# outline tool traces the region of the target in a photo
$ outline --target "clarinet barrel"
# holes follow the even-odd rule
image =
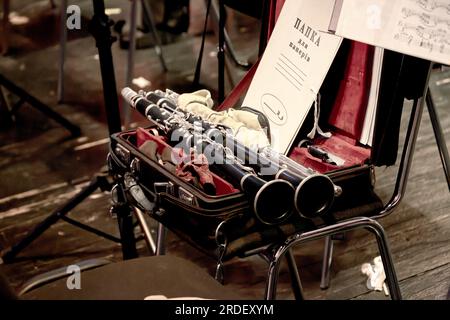
[[[265,224],[270,225],[276,225],[286,220],[293,213],[292,202],[295,192],[291,183],[285,180],[278,179],[272,180],[268,182],[260,178],[254,174],[241,168],[236,162],[232,163],[224,155],[223,148],[215,144],[211,144],[204,142],[202,147],[206,155],[214,157],[210,165],[217,171],[221,172],[230,178],[252,201],[252,208],[254,213],[259,220]]]
[[[275,162],[282,168],[274,177],[286,180],[292,183],[295,188],[294,205],[299,214],[304,217],[309,218],[317,217],[322,215],[329,211],[334,201],[335,197],[340,195],[341,188],[335,185],[331,179],[327,176],[316,172],[303,166],[289,158],[274,151],[268,148],[264,148],[262,152],[266,157]]]

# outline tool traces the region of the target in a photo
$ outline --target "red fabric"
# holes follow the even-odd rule
[[[346,141],[337,135],[333,135],[332,137],[327,139],[322,138],[314,140],[314,145],[319,147],[323,150],[330,154],[333,154],[345,160],[344,167],[349,167],[363,164],[370,158],[370,149],[362,147],[356,146]],[[290,155],[293,160],[317,171],[323,173],[343,168],[322,161],[317,158],[312,156],[304,146],[303,148],[295,147]]]
[[[178,164],[176,168],[176,175],[187,182],[192,182],[198,178],[201,185],[207,194],[211,194],[216,195],[217,192],[212,173],[209,169],[209,164],[207,159],[204,154],[196,154],[191,148],[191,152],[190,156],[184,158],[183,161]]]
[[[148,131],[142,128],[137,128],[136,133],[136,144],[137,148],[140,148],[145,141],[151,140],[157,142],[158,146],[158,153],[161,154],[167,145],[162,137],[156,136],[152,134]]]
[[[374,47],[360,42],[353,41],[351,47],[347,62],[345,74],[341,82],[338,95],[329,118],[329,124],[335,127],[342,134],[349,137],[355,141],[359,140],[361,135],[370,88],[372,66],[373,62]]]
[[[285,2],[285,0],[272,0],[271,3],[269,17],[268,39],[268,41],[274,28],[277,20],[281,12],[283,6]]]
[[[285,2],[285,0],[277,0],[276,7],[275,19],[278,19],[279,16],[282,8]]]
[[[158,153],[161,154],[165,148],[169,148],[174,149],[167,144],[162,137],[156,136],[150,133],[147,129],[141,128],[137,128],[136,133],[136,145],[138,149],[145,141],[151,140],[157,142],[158,146]],[[213,182],[216,187],[216,196],[219,196],[231,194],[239,192],[233,185],[222,178],[213,173],[212,172]],[[183,158],[183,155],[175,151],[174,155],[177,158]],[[183,151],[179,148],[180,152]]]

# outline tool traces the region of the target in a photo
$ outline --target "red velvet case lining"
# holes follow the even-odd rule
[[[159,136],[154,136],[149,130],[141,128],[137,128],[136,133],[136,147],[138,148],[147,141],[151,140],[158,144],[158,148],[157,153],[161,154],[165,148],[174,149],[166,143],[164,138]],[[239,192],[234,186],[222,178],[213,173],[212,174],[213,178],[216,189],[216,196],[220,196],[227,195]]]
[[[312,143],[330,154],[335,155],[345,160],[345,164],[341,166],[332,165],[310,155],[307,148],[303,148],[295,147],[289,156],[294,160],[321,173],[324,173],[357,165],[362,165],[370,159],[371,151],[369,147],[359,145],[359,141],[365,117],[370,86],[371,72],[373,60],[374,47],[358,42],[354,41],[348,57],[346,70],[340,85],[339,91],[329,119],[329,124],[332,128],[332,137],[327,139],[321,138],[316,138]]]
[[[368,148],[352,145],[344,139],[334,134],[331,138],[326,139],[320,138],[314,140],[314,145],[319,147],[324,151],[330,154],[334,154],[346,161],[343,167],[324,162],[314,157],[308,152],[307,148],[294,148],[289,157],[297,162],[302,164],[309,168],[311,168],[318,172],[323,173],[363,164],[369,159],[371,150]]]

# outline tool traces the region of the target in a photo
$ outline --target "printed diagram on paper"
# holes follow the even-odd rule
[[[450,64],[450,1],[445,0],[345,0],[340,0],[341,6],[335,34],[348,38],[425,59],[445,64]]]
[[[408,0],[408,7],[401,7],[401,12],[402,20],[398,23],[396,32],[394,35],[394,39],[404,43],[411,47],[417,47],[427,49],[430,53],[435,52],[443,54],[450,54],[450,2],[428,0]]]

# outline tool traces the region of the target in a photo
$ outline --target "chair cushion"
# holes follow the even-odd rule
[[[114,263],[81,273],[81,289],[67,289],[67,278],[56,281],[34,290],[22,296],[23,299],[47,300],[144,300],[147,296],[162,295],[168,298],[195,297],[209,299],[216,299],[235,300],[241,298],[236,293],[220,284],[202,269],[191,262],[177,257],[169,256],[153,256]]]

